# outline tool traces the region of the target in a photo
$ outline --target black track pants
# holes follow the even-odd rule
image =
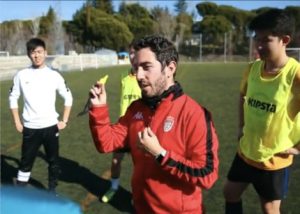
[[[58,178],[60,172],[59,161],[59,131],[57,125],[49,127],[40,129],[32,129],[24,127],[23,132],[22,156],[19,170],[23,172],[30,172],[32,168],[39,149],[42,144],[45,150],[46,158],[49,165],[48,167],[49,189],[55,188],[57,184]]]

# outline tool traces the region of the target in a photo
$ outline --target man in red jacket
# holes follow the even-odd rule
[[[106,92],[103,84],[97,84],[90,89],[92,107],[89,113],[91,133],[98,152],[108,153],[126,147],[130,149],[134,165],[132,180],[132,190],[134,207],[137,213],[204,213],[201,190],[210,188],[218,178],[218,140],[210,113],[184,93],[179,83],[174,79],[178,61],[178,53],[171,42],[161,36],[147,36],[136,42],[134,46],[136,54],[133,66],[136,72],[138,82],[142,92],[142,98],[132,103],[124,114],[115,125],[110,123]]]

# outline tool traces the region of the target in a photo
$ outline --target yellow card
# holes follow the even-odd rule
[[[105,75],[105,76],[99,79],[98,83],[105,84],[106,83],[109,76],[107,75]]]

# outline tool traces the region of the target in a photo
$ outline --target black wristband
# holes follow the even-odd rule
[[[157,162],[161,164],[164,158],[165,157],[161,154],[160,154],[155,158]]]

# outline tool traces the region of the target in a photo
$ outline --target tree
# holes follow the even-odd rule
[[[210,47],[214,53],[215,49],[222,46],[224,41],[223,39],[225,33],[230,31],[232,29],[232,25],[230,21],[223,16],[221,15],[213,16],[215,15],[208,15],[203,18],[203,19],[199,24],[200,32],[204,35],[205,35],[204,39],[204,43],[209,44],[211,44]]]
[[[185,0],[177,0],[177,1],[174,6],[177,13],[176,19],[175,38],[175,44],[178,50],[179,50],[179,47],[183,40],[186,40],[190,38],[192,33],[191,33],[193,21],[192,16],[187,13],[187,4]]]
[[[230,46],[230,51],[238,50],[240,52],[248,52],[248,46],[247,26],[249,22],[255,14],[254,12],[241,10],[231,6],[223,5],[219,6],[214,3],[207,2],[201,3],[196,6],[199,14],[203,17],[203,21],[193,24],[193,32],[198,33],[202,33],[205,32],[209,34],[207,35],[204,33],[203,37],[207,42],[211,40],[214,35],[216,44],[220,44],[223,42],[224,34],[224,29],[226,29],[230,36],[229,40]],[[212,27],[214,29],[208,29]],[[234,41],[234,43],[231,42]]]
[[[0,49],[1,50],[9,51],[10,55],[24,55],[26,54],[26,50],[25,46],[28,39],[32,37],[31,24],[32,24],[30,20],[23,21],[17,20],[13,20],[15,21],[7,21],[0,24],[1,39],[0,44],[1,44]]]
[[[190,38],[192,33],[192,27],[193,23],[192,16],[186,13],[182,13],[176,16],[176,27],[175,32],[176,34],[175,43],[177,47],[178,48],[182,42],[182,41],[186,40]]]
[[[289,14],[294,18],[295,22],[295,31],[293,39],[291,45],[293,47],[299,47],[300,45],[300,7],[292,6],[288,6],[290,7],[286,7],[285,9],[287,12]]]
[[[112,1],[110,0],[87,0],[87,5],[89,5],[97,9],[99,9],[109,14],[113,14],[114,10],[113,12],[113,8]]]
[[[176,22],[175,18],[171,15],[167,7],[163,8],[159,7],[161,6],[155,6],[151,11],[151,15],[153,19],[155,22],[153,30],[154,30],[154,33],[159,34],[167,38],[172,41],[172,38],[173,40],[175,34]]]
[[[271,9],[275,9],[277,8],[269,7],[262,7],[254,10],[251,10],[257,14],[263,13],[266,12]]]
[[[239,49],[243,49],[244,47],[248,47],[248,38],[246,33],[247,31],[249,21],[256,15],[252,12],[241,10],[231,6],[222,5],[218,7],[218,14],[223,16],[227,18],[226,19],[230,21],[232,25],[232,29],[230,29],[235,31],[231,32],[232,36],[232,40],[235,41],[233,47],[234,50]]]
[[[36,37],[38,36],[40,29],[40,17],[36,17],[38,18],[34,18],[32,21],[31,29],[32,31],[33,36]]]
[[[181,14],[186,13],[187,11],[187,5],[186,0],[177,0],[177,4],[176,2],[174,6],[175,7],[175,11],[178,15]]]
[[[39,36],[43,38],[46,42],[48,45],[47,50],[49,54],[64,54],[65,52],[64,42],[65,40],[65,30],[62,24],[62,22],[57,15],[53,8],[50,6],[46,15],[41,17],[40,18],[39,32]]]
[[[67,32],[72,35],[75,42],[77,42],[85,47],[85,51],[91,52],[99,48],[106,48],[113,49],[118,51],[129,44],[133,38],[132,34],[128,28],[125,23],[117,19],[112,15],[108,14],[101,10],[91,7],[87,11],[86,9],[87,5],[84,5],[81,10],[77,11],[73,18],[73,21],[67,24]],[[89,22],[87,22],[87,15],[89,15]]]
[[[124,49],[125,46],[126,48],[131,41],[132,41],[133,37],[132,33],[129,30],[125,23],[121,22],[113,17],[109,16],[105,17],[99,17],[95,19],[95,20],[89,28],[88,32],[90,33],[90,36],[89,41],[91,46],[98,48],[103,48],[101,47],[113,49],[119,51]]]
[[[119,15],[115,17],[117,17],[121,22],[121,20],[125,22],[134,36],[136,38],[140,38],[146,35],[152,34],[153,32],[154,21],[151,18],[150,14],[147,9],[143,7],[138,4],[126,4],[123,2],[120,6],[119,11]]]
[[[50,31],[54,23],[56,15],[53,8],[50,6],[46,15],[47,16],[42,16],[40,20],[40,27],[39,36],[46,37],[47,35]]]
[[[196,8],[200,16],[204,17],[208,15],[217,15],[218,11],[218,7],[217,4],[210,2],[203,2],[205,3],[200,3],[196,5]]]

